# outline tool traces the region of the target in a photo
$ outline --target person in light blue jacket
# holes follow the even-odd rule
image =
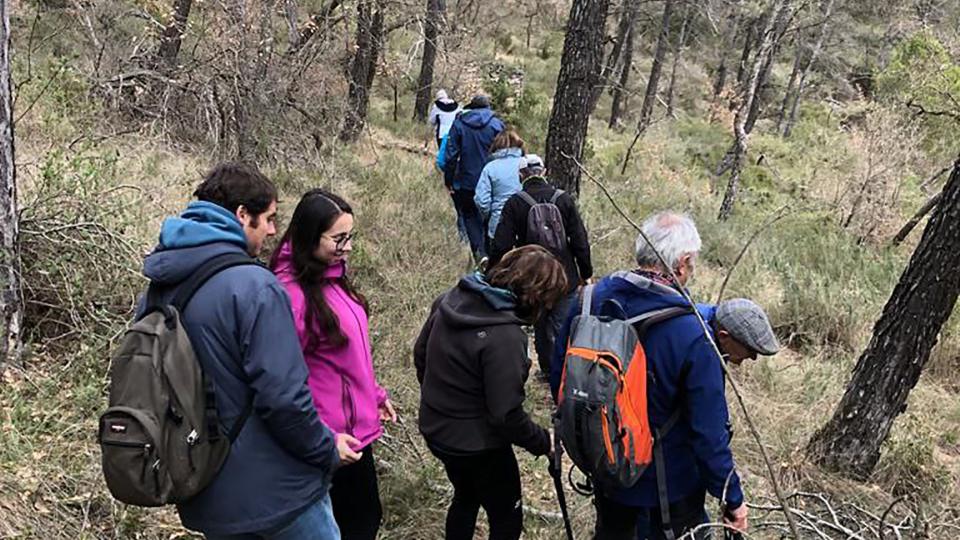
[[[515,130],[508,128],[496,136],[490,148],[490,158],[481,172],[475,191],[474,201],[486,226],[486,243],[488,247],[495,234],[502,210],[507,201],[512,195],[521,190],[519,171],[524,152],[524,142]]]

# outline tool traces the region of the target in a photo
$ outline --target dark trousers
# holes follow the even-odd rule
[[[452,194],[455,208],[465,227],[472,254],[477,260],[486,255],[485,248],[485,232],[483,226],[483,221],[474,201],[475,190],[457,189]]]
[[[468,456],[454,456],[431,447],[433,454],[440,459],[454,488],[454,496],[446,517],[445,530],[445,540],[473,540],[479,508],[483,507],[489,520],[490,540],[518,540],[522,532],[522,506],[520,476],[517,462],[511,446]]]
[[[572,302],[576,301],[578,292],[575,290],[562,300],[550,311],[537,320],[534,326],[534,343],[540,369],[544,376],[550,377],[551,361],[556,345],[556,338],[567,316]]]
[[[594,540],[632,540],[636,539],[665,540],[664,527],[659,508],[646,508],[626,506],[609,499],[598,493],[595,498],[597,516]],[[704,509],[705,493],[701,492],[670,505],[670,522],[675,538],[679,538],[699,525],[708,522],[708,517]],[[705,529],[698,532],[695,537],[698,540],[707,540],[711,538],[709,530]]]
[[[332,501],[334,517],[340,529],[342,540],[375,540],[382,518],[382,508],[379,496],[378,484],[373,455],[373,445],[364,448],[362,458],[355,463],[343,466],[334,473],[330,495]]]

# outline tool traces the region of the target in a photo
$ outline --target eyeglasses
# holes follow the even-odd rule
[[[343,251],[347,244],[353,240],[356,236],[356,232],[352,232],[348,233],[343,233],[333,236],[325,234],[320,235],[323,237],[328,238],[334,242],[336,251]]]

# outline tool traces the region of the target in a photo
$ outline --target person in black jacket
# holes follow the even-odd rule
[[[511,445],[521,446],[536,456],[548,454],[552,446],[548,430],[533,422],[523,408],[525,383],[530,367],[527,351],[527,337],[522,327],[551,309],[567,292],[567,280],[561,264],[541,246],[526,246],[507,253],[485,276],[477,273],[462,278],[457,286],[437,298],[415,344],[414,359],[421,390],[419,427],[432,453],[441,461],[454,488],[454,496],[446,517],[445,538],[449,540],[473,540],[479,507],[484,508],[489,520],[491,540],[517,540],[522,533],[522,507],[519,468]]]
[[[560,212],[567,240],[566,249],[559,253],[553,253],[563,265],[568,279],[568,295],[535,324],[535,346],[541,375],[545,380],[550,372],[550,362],[555,344],[556,336],[572,301],[576,299],[576,292],[579,286],[592,276],[591,252],[586,230],[574,200],[570,195],[563,192],[556,200],[556,205]],[[494,266],[506,252],[516,247],[530,244],[527,238],[528,214],[532,206],[517,192],[506,202],[501,213],[500,221],[491,244],[489,266]],[[549,202],[557,190],[550,185],[545,178],[546,171],[540,157],[529,153],[521,164],[520,176],[523,191],[538,202]]]

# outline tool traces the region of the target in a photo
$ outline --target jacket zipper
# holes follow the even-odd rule
[[[356,417],[356,411],[354,402],[350,393],[351,388],[345,371],[338,365],[334,363],[334,367],[340,375],[342,380],[342,406],[345,419],[347,422],[347,430],[352,436],[355,427]],[[359,318],[354,307],[355,302],[350,298],[346,297],[339,286],[335,285],[332,288],[342,302],[350,312],[353,317],[358,329],[362,329],[362,323]],[[367,340],[363,339],[363,349],[366,356],[372,357]]]

